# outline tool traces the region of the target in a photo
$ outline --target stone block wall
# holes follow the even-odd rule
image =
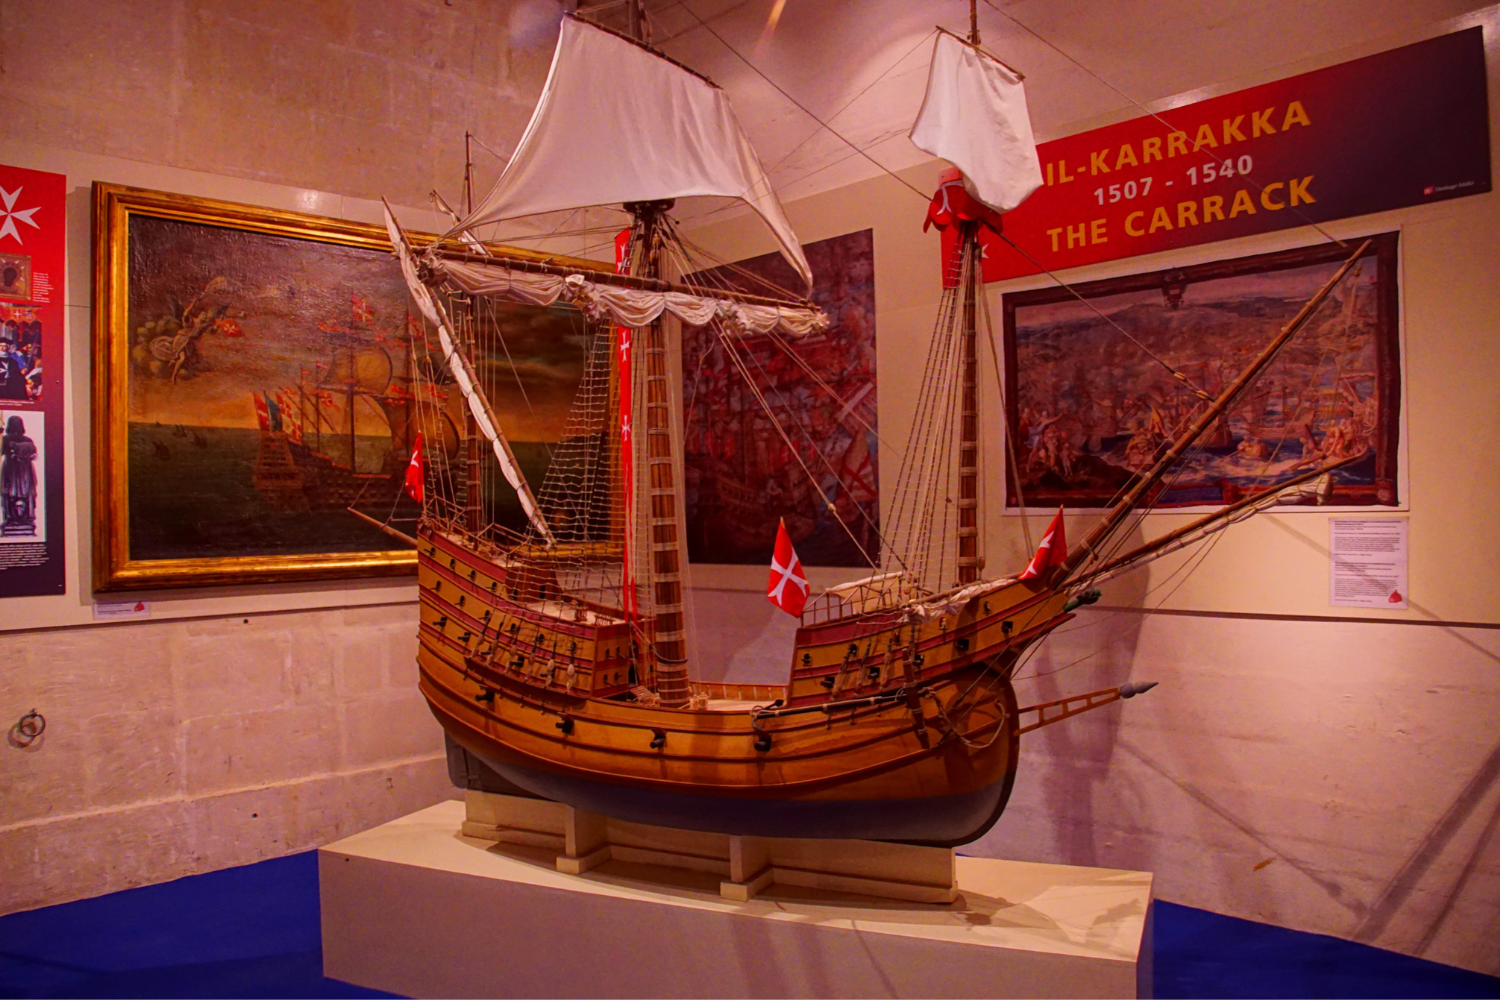
[[[417,690],[415,604],[171,621],[146,621],[0,635],[0,704],[17,714],[34,706],[47,717],[46,732],[30,748],[0,747],[0,913],[46,905],[306,850],[454,795],[446,775],[441,731]]]

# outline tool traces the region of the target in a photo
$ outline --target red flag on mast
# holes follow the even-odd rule
[[[422,451],[422,435],[420,430],[415,434],[414,449],[405,476],[405,490],[417,503],[424,503],[425,489],[424,463]]]
[[[783,519],[780,523],[773,553],[768,586],[767,599],[792,616],[800,616],[805,606],[809,592],[809,585],[794,549]]]
[[[1068,550],[1066,541],[1063,509],[1061,505],[1039,545],[1038,549],[1031,562],[1018,578],[1022,580],[1041,577],[1052,567],[1060,566],[1065,562]]]
[[[623,491],[622,505],[624,516],[622,603],[627,619],[636,618],[638,611],[632,568],[635,517],[632,420],[633,406],[633,329],[617,325],[617,368],[622,481]],[[630,263],[628,255],[632,230],[626,227],[617,234],[615,244],[617,274],[628,274]]]

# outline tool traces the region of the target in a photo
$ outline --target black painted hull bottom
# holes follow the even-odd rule
[[[564,776],[468,752],[505,782],[536,796],[570,804],[576,808],[632,822],[724,834],[788,838],[864,839],[959,847],[983,835],[995,822],[1009,797],[1011,780],[1007,778],[972,793],[905,800],[801,801],[723,797],[658,790]]]

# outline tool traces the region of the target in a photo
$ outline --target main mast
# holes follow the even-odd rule
[[[688,704],[689,692],[682,584],[682,555],[678,527],[678,486],[675,475],[679,442],[672,421],[666,345],[662,319],[658,318],[643,329],[645,358],[645,490],[648,501],[646,543],[649,551],[655,626],[652,642],[655,651],[657,691],[664,706],[677,707]],[[661,217],[673,204],[671,200],[627,204],[639,233],[640,269],[646,277],[657,278],[660,273],[662,231]]]
[[[979,553],[978,504],[978,424],[976,327],[977,301],[981,280],[980,269],[979,222],[964,222],[961,229],[964,290],[962,327],[960,333],[960,430],[958,484],[958,535],[957,558],[958,584],[972,583],[978,579],[983,560]]]
[[[964,286],[962,325],[960,336],[960,428],[958,480],[957,581],[961,585],[977,581],[983,562],[979,552],[978,501],[978,461],[977,338],[977,299],[982,287],[982,253],[979,241],[979,221],[966,221],[961,224],[961,273]],[[977,18],[977,0],[971,0],[971,19],[970,44],[978,47],[980,40]]]
[[[473,536],[478,537],[483,525],[483,502],[481,494],[481,442],[477,420],[470,407],[464,406],[464,437],[465,453],[463,491],[464,527]],[[455,303],[461,328],[459,349],[467,356],[472,367],[477,370],[477,361],[473,301],[469,300],[461,304]],[[473,208],[471,132],[465,131],[465,164],[463,188],[466,210],[471,213]]]

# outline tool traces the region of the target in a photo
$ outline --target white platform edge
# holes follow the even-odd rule
[[[325,974],[360,985],[415,996],[1132,996],[1149,994],[1151,874],[958,857],[959,902],[947,906],[797,898],[777,887],[765,896],[736,903],[719,897],[716,878],[612,862],[579,877],[558,873],[549,854],[462,838],[463,803],[451,800],[326,846],[320,852]]]

